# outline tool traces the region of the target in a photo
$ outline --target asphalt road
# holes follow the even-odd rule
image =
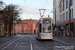
[[[75,40],[66,39],[60,38],[54,38],[54,39],[50,41],[47,41],[43,40],[45,41],[40,41],[36,39],[36,35],[17,35],[13,37],[0,39],[0,50],[75,50]]]

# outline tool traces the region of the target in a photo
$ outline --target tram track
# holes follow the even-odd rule
[[[50,50],[53,50],[50,46],[43,41],[42,41],[45,46]]]
[[[25,37],[23,38],[17,43],[13,49],[13,50],[17,49],[16,48]]]
[[[50,46],[43,42],[46,47],[50,49],[48,50],[52,50],[52,48]]]
[[[6,49],[10,46],[15,42],[17,43],[13,45],[15,46],[11,49],[13,50],[17,50],[16,49],[19,45],[21,42],[25,37],[21,37],[23,38],[14,39],[16,40],[12,41],[2,48],[1,50],[5,50]],[[32,42],[30,37],[29,37],[30,49],[31,50],[33,50]]]
[[[30,44],[31,50],[33,50],[33,48],[31,38],[30,39]]]
[[[13,41],[12,41],[6,45],[0,50],[2,50],[6,49],[6,48],[16,41],[20,39],[19,37],[18,39],[17,39]],[[21,41],[23,39],[22,37]]]
[[[57,41],[52,42],[50,41],[42,41],[45,45],[47,47],[51,50],[52,50],[54,49],[49,46],[50,43],[57,44],[57,46],[66,46],[64,45],[68,46],[72,46],[74,45],[67,45],[69,44],[62,45],[65,43],[60,42],[60,43]],[[73,49],[69,49],[67,50],[71,50]],[[65,49],[64,47],[63,49]],[[74,46],[74,47],[75,47],[75,46]]]

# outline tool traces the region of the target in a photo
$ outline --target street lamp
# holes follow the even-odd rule
[[[13,22],[14,26],[14,36],[15,34],[15,24],[18,22],[14,20]]]
[[[30,19],[31,25],[31,31],[30,31],[32,35],[32,26],[33,28],[32,23],[32,19]]]
[[[70,22],[71,22],[70,19],[71,21],[70,12],[70,0],[68,1],[69,5],[69,10],[68,8],[69,14],[69,38],[71,38],[71,32],[70,27],[71,29],[70,25],[71,27]]]

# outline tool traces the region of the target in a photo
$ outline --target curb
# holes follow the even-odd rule
[[[56,38],[60,38],[72,40],[75,40],[75,38],[71,38],[65,37],[54,37]]]

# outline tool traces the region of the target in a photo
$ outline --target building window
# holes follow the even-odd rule
[[[63,15],[63,21],[65,21],[65,12]]]
[[[56,22],[59,23],[59,21]]]
[[[64,3],[65,5],[64,0],[63,1],[63,12],[64,10]]]
[[[74,5],[73,4],[73,0],[70,0],[70,6]]]
[[[62,22],[62,15],[60,15],[60,22]]]
[[[25,30],[24,31],[25,33]]]
[[[29,27],[28,29],[30,29]]]
[[[61,19],[60,17],[61,22],[63,22],[63,15],[61,15]]]
[[[74,9],[70,10],[70,17],[72,20],[73,16],[73,10]]]
[[[61,0],[59,5],[60,9],[60,13],[61,11],[62,13],[63,3]]]
[[[66,0],[66,10],[68,7],[68,0]]]
[[[66,13],[66,20],[68,20],[68,10]]]

